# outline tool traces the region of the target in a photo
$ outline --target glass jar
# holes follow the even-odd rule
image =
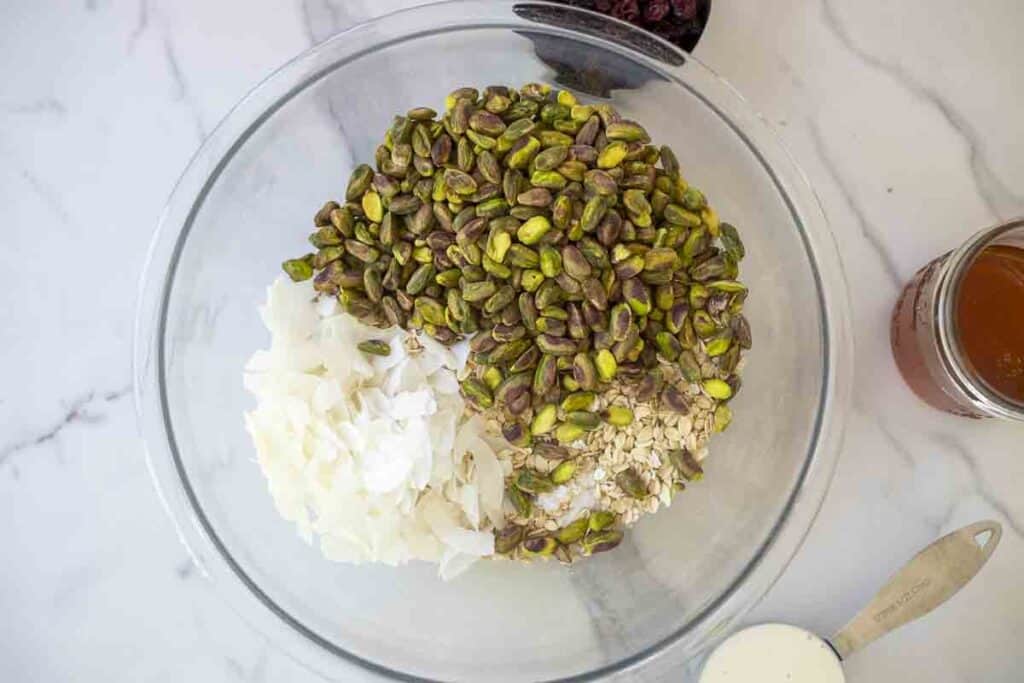
[[[920,270],[904,289],[894,309],[891,324],[891,342],[896,364],[908,385],[926,403],[945,412],[972,418],[995,417],[1024,420],[1024,404],[993,389],[978,372],[964,351],[959,334],[957,309],[961,284],[982,251],[993,246],[1009,246],[1024,249],[1024,218],[1018,218],[977,233],[959,248],[935,259]]]

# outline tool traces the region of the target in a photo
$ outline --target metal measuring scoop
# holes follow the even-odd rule
[[[982,521],[962,528],[939,539],[920,552],[898,571],[863,609],[838,633],[826,640],[804,629],[786,624],[770,623],[744,629],[726,639],[710,655],[701,672],[700,683],[843,683],[842,661],[871,642],[905,624],[929,613],[952,597],[975,576],[993,553],[1002,535],[1001,525],[994,521]]]

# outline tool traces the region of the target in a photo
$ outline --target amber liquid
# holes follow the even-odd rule
[[[915,394],[925,402],[940,410],[961,416],[979,418],[983,416],[954,399],[931,373],[919,339],[924,334],[931,340],[929,346],[934,346],[933,333],[927,313],[929,302],[927,294],[944,262],[948,258],[948,254],[936,259],[921,269],[904,289],[894,309],[891,322],[891,343],[896,364],[905,381]]]
[[[956,323],[958,340],[963,351],[978,374],[993,390],[1012,400],[1024,403],[1024,249],[1012,246],[992,246],[984,249],[962,278],[956,303]]]

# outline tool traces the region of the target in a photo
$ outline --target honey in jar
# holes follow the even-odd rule
[[[958,340],[966,358],[983,381],[996,392],[1012,400],[1024,403],[1024,249],[1013,246],[998,245],[984,248],[965,273],[958,289],[956,304],[956,327]]]
[[[943,411],[970,417],[1001,417],[1024,420],[1024,219],[1019,219],[978,233],[959,249],[936,259],[920,270],[902,292],[892,316],[891,341],[896,364],[908,385],[923,401]]]

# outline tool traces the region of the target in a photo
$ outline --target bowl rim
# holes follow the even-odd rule
[[[436,680],[395,670],[338,647],[299,621],[267,596],[234,559],[207,518],[191,486],[177,448],[164,389],[166,313],[181,252],[195,218],[209,190],[242,144],[265,120],[302,90],[340,66],[376,49],[427,34],[486,28],[524,29],[582,40],[636,60],[702,101],[743,141],[773,182],[798,227],[817,286],[823,351],[823,369],[817,417],[802,470],[783,510],[753,558],[728,587],[689,622],[622,660],[588,671],[548,680],[589,681],[636,669],[658,657],[696,654],[713,644],[775,584],[807,536],[828,490],[840,453],[852,388],[853,356],[849,295],[836,243],[818,199],[806,177],[764,118],[727,82],[696,58],[634,26],[596,13],[555,3],[511,0],[449,0],[399,10],[359,23],[296,56],[253,87],[227,114],[198,149],[173,188],[154,233],[140,279],[133,348],[134,401],[147,464],[156,492],[193,562],[237,613],[304,665],[321,672],[337,672],[341,663],[390,680],[427,681]],[[525,20],[514,11],[525,7],[544,8],[585,21],[587,30]],[[630,33],[640,45],[654,41],[677,55],[683,65],[671,65],[620,41]],[[596,26],[614,30],[620,40],[613,41]],[[672,648],[689,635],[696,636],[685,648]],[[390,36],[382,43],[375,32]]]

